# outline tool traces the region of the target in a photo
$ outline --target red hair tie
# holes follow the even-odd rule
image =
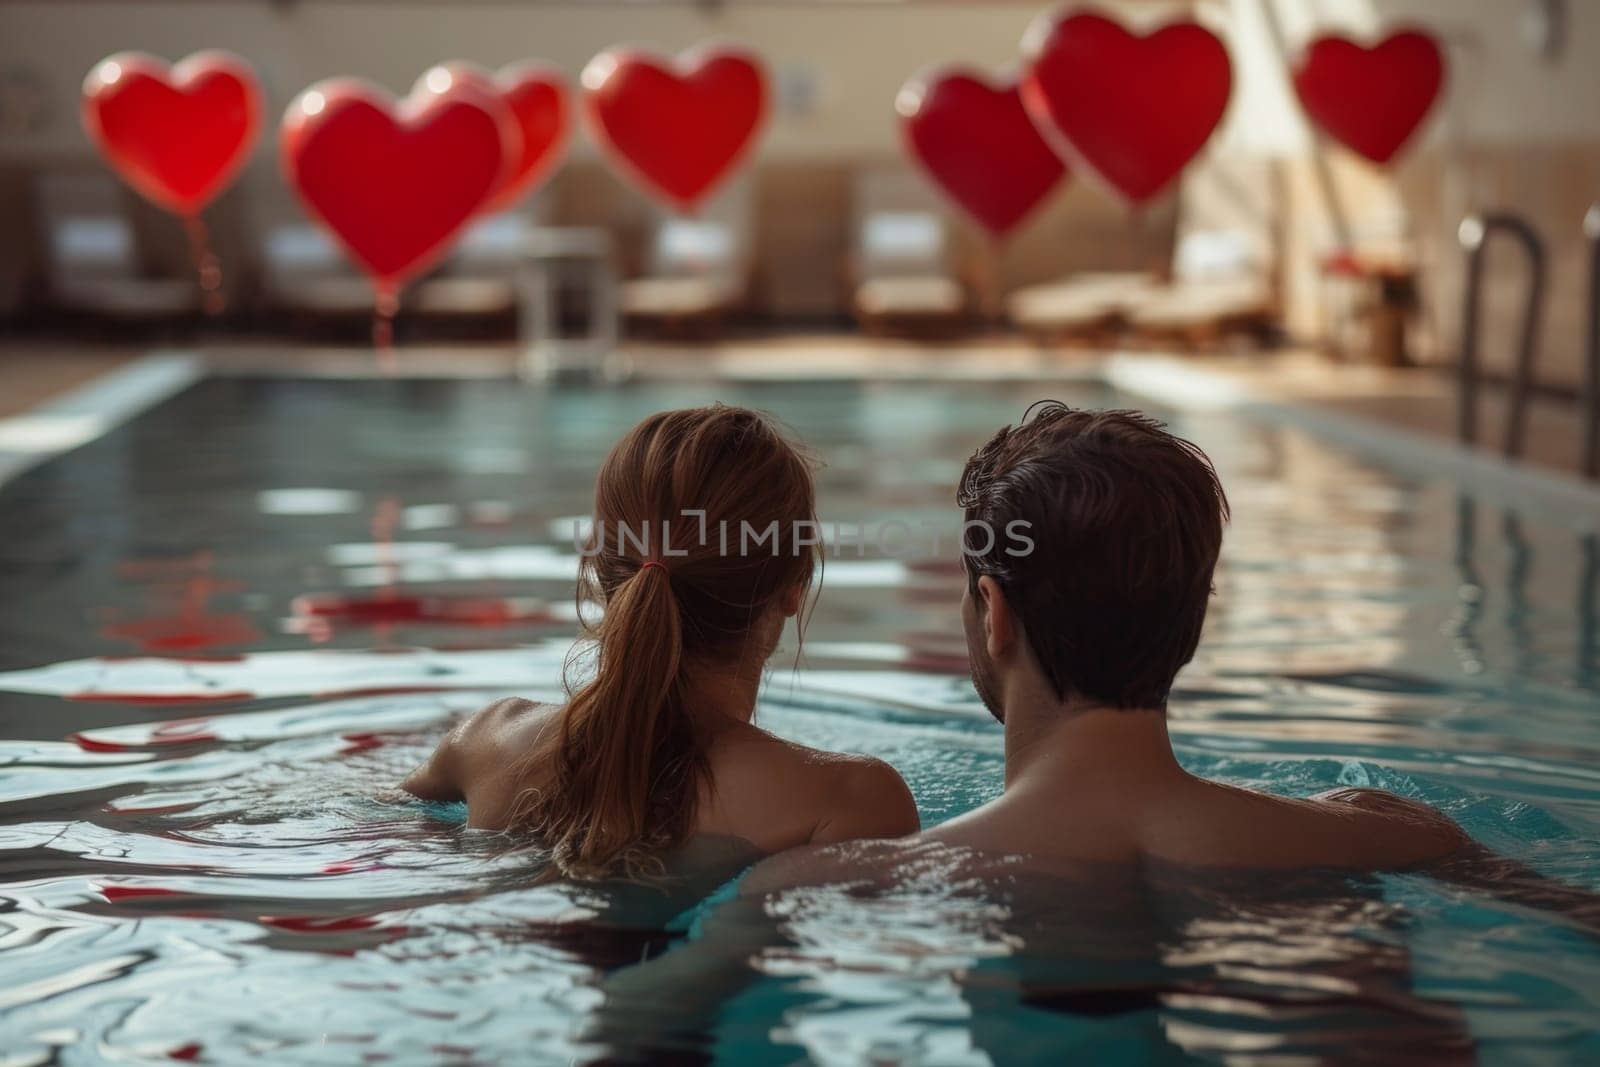
[[[639,569],[639,573],[651,568],[658,568],[664,572],[668,571],[666,567],[660,560],[649,560],[642,563]]]

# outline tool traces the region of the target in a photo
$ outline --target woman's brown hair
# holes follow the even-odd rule
[[[592,640],[593,677],[575,690],[530,757],[528,776],[539,783],[519,796],[514,823],[538,836],[562,873],[573,877],[645,876],[659,869],[659,856],[691,835],[702,790],[709,785],[704,728],[687,701],[686,681],[695,666],[748,665],[772,651],[758,646],[755,626],[784,595],[803,591],[813,575],[817,541],[812,463],[767,416],[744,408],[719,405],[657,413],[641,422],[611,449],[597,477],[592,526],[581,559],[578,592],[580,618],[586,604],[599,600],[605,610],[598,623],[584,625]]]

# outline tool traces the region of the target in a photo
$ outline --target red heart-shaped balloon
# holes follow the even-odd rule
[[[161,59],[135,52],[117,53],[97,63],[83,85],[82,120],[86,130],[118,173],[147,199],[178,214],[193,215],[208,203],[231,181],[248,158],[259,131],[262,109],[261,89],[249,64],[231,53],[213,50],[195,53],[169,69]]]
[[[1226,48],[1215,35],[1191,20],[1171,23],[1146,36],[1135,36],[1113,21],[1095,13],[1048,16],[1032,25],[1023,43],[1031,64],[1021,88],[1024,104],[1045,135],[1074,162],[1081,161],[1133,203],[1147,202],[1168,186],[1207,142],[1224,114],[1231,91],[1231,64]]]
[[[1312,120],[1336,140],[1375,163],[1385,164],[1392,160],[1423,122],[1438,97],[1444,80],[1445,68],[1443,53],[1433,36],[1418,30],[1396,32],[1371,49],[1337,36],[1321,36],[1304,50],[1292,74],[1295,91]]]
[[[520,147],[509,163],[502,184],[481,210],[488,212],[506,209],[549,177],[560,162],[570,132],[566,84],[558,72],[543,64],[528,62],[507,67],[493,74],[474,64],[457,61],[442,65],[452,82],[464,81],[491,95],[498,95],[513,117],[521,133]],[[427,92],[432,71],[423,77],[420,88]]]
[[[355,79],[334,79],[314,85],[300,94],[286,112],[279,138],[285,176],[313,216],[325,225],[382,288],[393,288],[437,260],[466,223],[500,187],[507,161],[519,144],[515,123],[501,100],[467,83],[453,84],[438,92],[415,94],[398,106],[384,90]]]
[[[902,119],[902,131],[912,155],[955,202],[996,237],[1003,237],[1017,226],[1050,192],[1066,172],[1064,164],[1039,133],[1027,113],[1015,82],[993,87],[980,76],[957,68],[916,77],[903,88],[895,103]]]
[[[674,63],[638,50],[606,50],[589,62],[581,77],[585,110],[595,134],[646,189],[684,210],[692,210],[734,168],[752,142],[765,116],[767,96],[765,73],[757,57],[740,49],[718,48],[693,51]]]

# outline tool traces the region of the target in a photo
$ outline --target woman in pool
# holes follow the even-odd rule
[[[906,835],[919,829],[915,807],[905,783],[889,765],[875,759],[819,751],[777,738],[752,724],[760,678],[786,624],[804,606],[816,559],[814,482],[810,462],[763,414],[722,405],[653,414],[614,446],[597,477],[592,531],[580,565],[579,600],[603,603],[604,616],[592,630],[595,673],[561,708],[508,699],[478,712],[455,729],[403,786],[423,799],[466,800],[470,827],[527,832],[549,849],[557,869],[572,878],[641,877],[674,865],[694,841],[733,840],[765,855],[803,844]]]

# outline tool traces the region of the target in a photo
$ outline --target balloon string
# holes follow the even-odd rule
[[[394,321],[399,308],[399,299],[397,291],[387,283],[379,283],[376,287],[372,331],[372,340],[380,368],[387,374],[394,374],[397,369],[397,359],[394,341]]]
[[[1002,280],[1002,257],[1004,245],[1001,239],[985,235],[980,265],[979,299],[985,326],[992,327],[1000,324],[1004,313],[1004,288]]]
[[[220,314],[224,309],[224,299],[221,290],[223,276],[220,261],[210,248],[208,230],[198,214],[185,216],[184,223],[192,262],[196,272],[204,313],[213,316]]]

